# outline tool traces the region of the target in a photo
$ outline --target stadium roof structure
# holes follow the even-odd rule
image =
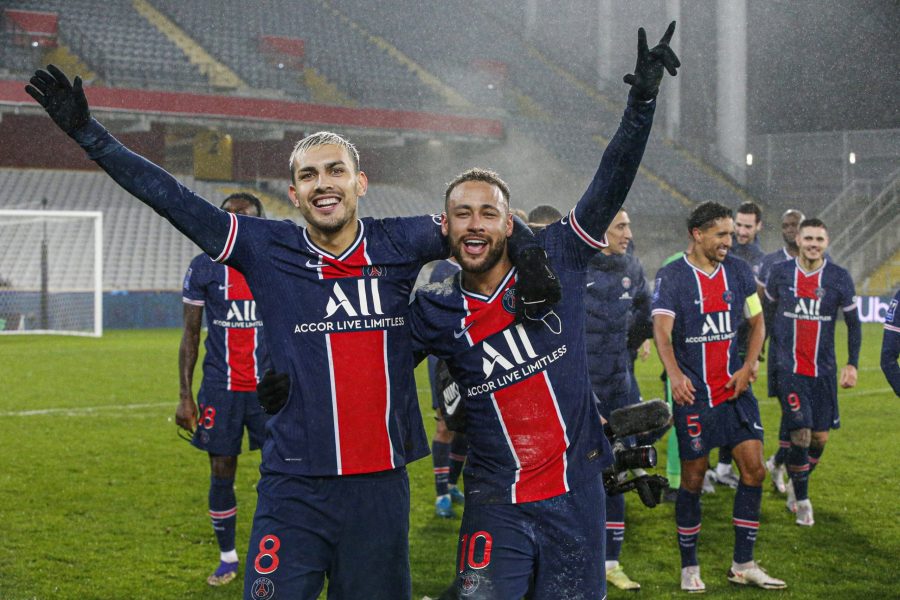
[[[503,122],[495,119],[415,111],[374,108],[351,108],[282,100],[221,95],[91,86],[86,88],[93,114],[105,122],[117,121],[116,130],[145,131],[153,122],[208,127],[224,127],[246,139],[280,139],[288,132],[307,132],[324,127],[335,127],[359,137],[401,139],[434,139],[454,141],[500,142],[504,136]],[[24,90],[24,81],[0,80],[0,114],[42,114],[42,110]]]

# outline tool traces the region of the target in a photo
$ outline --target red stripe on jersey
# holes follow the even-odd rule
[[[228,390],[240,392],[256,392],[258,369],[256,353],[257,347],[257,327],[229,328],[225,330],[226,359],[228,371]],[[225,298],[229,303],[229,321],[232,317],[241,322],[256,321],[255,304],[247,283],[243,275],[232,267],[226,266],[225,287]]]
[[[476,344],[496,333],[505,329],[514,322],[514,315],[504,308],[503,296],[509,288],[513,286],[516,278],[510,277],[506,285],[489,300],[482,300],[470,294],[463,294],[464,304],[466,315],[463,320],[462,327],[467,329],[467,337],[472,345]],[[499,297],[499,302],[495,301]]]
[[[394,469],[393,452],[387,426],[389,407],[389,383],[387,365],[385,332],[381,330],[328,334],[333,382],[333,403],[335,414],[335,438],[339,462],[338,474],[347,475]]]
[[[566,450],[569,443],[548,376],[544,372],[493,393],[492,398],[518,467],[513,492],[512,502],[517,503],[535,501],[560,495],[568,491],[566,476]]]
[[[724,268],[720,265],[710,277],[694,268],[695,277],[698,283],[700,295],[700,309],[702,314],[708,315],[704,322],[704,335],[731,333],[731,323],[730,304],[725,300],[728,284]],[[731,338],[726,340],[702,342],[703,358],[703,379],[706,385],[711,406],[716,406],[724,402],[732,395],[732,391],[725,386],[732,376],[729,369]]]
[[[817,320],[798,319],[794,319],[794,334],[793,355],[796,374],[814,377],[818,376],[817,367],[817,357],[821,327],[821,322]],[[809,275],[805,274],[799,267],[795,265],[795,294],[798,299],[808,299],[807,305],[811,307],[820,301],[815,291],[821,287],[821,269]]]

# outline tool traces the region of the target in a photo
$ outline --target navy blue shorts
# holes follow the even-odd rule
[[[350,476],[308,477],[263,473],[257,486],[258,498],[245,569],[244,600],[315,600],[323,589],[326,573],[329,581],[328,598],[386,600],[410,599],[411,593],[409,554],[409,484],[406,469]]]
[[[837,397],[837,382],[834,374],[817,377],[810,377],[783,371],[779,372],[780,389],[780,400],[785,424],[789,431],[807,427],[815,431],[826,431],[840,428],[840,422]]]
[[[265,425],[269,417],[260,406],[255,392],[234,392],[218,389],[207,390],[202,384],[198,396],[199,412],[198,425],[192,439],[193,446],[212,454],[226,456],[236,456],[240,454],[243,437],[244,426],[248,430],[250,449],[255,450],[261,447],[265,437]]]
[[[708,455],[711,449],[726,446],[733,448],[742,442],[754,439],[763,441],[763,433],[758,404],[749,388],[734,401],[728,401],[711,408],[706,398],[697,398],[692,405],[679,406],[675,404],[673,408],[674,423],[678,438],[680,458],[684,460],[693,460]]]
[[[506,600],[522,598],[533,584],[533,597],[574,600],[603,599],[606,595],[605,566],[605,494],[601,477],[597,476],[568,493],[541,501],[518,504],[467,504],[463,515],[458,546],[456,588],[460,597],[466,600]]]

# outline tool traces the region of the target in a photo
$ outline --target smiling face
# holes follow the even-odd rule
[[[311,233],[331,236],[349,229],[355,230],[358,197],[363,196],[367,189],[367,177],[362,171],[357,172],[346,148],[331,143],[312,147],[296,156],[292,168],[292,183],[289,188],[290,201],[299,209],[306,222]]]
[[[446,211],[442,217],[442,231],[448,238],[452,254],[465,272],[477,274],[486,273],[500,264],[502,269],[509,261],[506,251],[507,238],[512,234],[513,224],[507,200],[497,186],[483,181],[464,181],[452,189],[447,200]]]
[[[754,241],[761,227],[761,223],[757,223],[756,215],[752,213],[745,213],[737,212],[735,218],[735,234],[738,244],[745,245]]]
[[[805,226],[799,230],[796,240],[801,258],[809,265],[816,265],[823,260],[829,242],[827,230],[823,227],[813,226]]]
[[[732,245],[732,235],[734,231],[734,223],[731,217],[715,219],[706,229],[694,228],[691,232],[695,247],[711,263],[721,263],[725,258]]]
[[[796,211],[789,211],[783,216],[782,225],[781,224],[783,240],[786,246],[791,247],[797,247],[796,238],[799,224],[803,219],[803,215]]]
[[[618,255],[626,254],[629,243],[632,239],[632,232],[630,226],[630,219],[625,211],[622,210],[618,212],[606,231],[606,239],[609,245],[601,251],[609,255],[613,254]]]

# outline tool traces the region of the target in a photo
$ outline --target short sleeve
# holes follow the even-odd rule
[[[206,255],[201,255],[193,259],[184,276],[182,294],[184,303],[199,306],[204,306],[206,297],[205,286],[206,277],[204,265],[202,261],[210,262]]]
[[[677,278],[672,269],[663,268],[657,275],[651,300],[651,315],[655,316],[659,314],[674,317],[676,316],[676,299],[678,294],[677,285]]]

